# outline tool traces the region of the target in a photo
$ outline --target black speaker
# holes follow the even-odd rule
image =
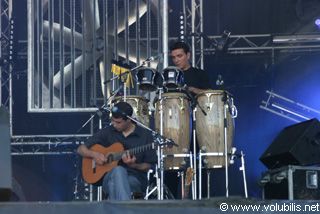
[[[320,122],[316,119],[313,119],[296,124],[284,128],[267,149],[260,158],[260,161],[266,165],[270,169],[276,168],[287,165],[310,165],[320,163]]]
[[[11,159],[10,139],[9,122],[9,115],[6,109],[2,106],[0,106],[0,201],[2,201],[9,200],[12,184],[12,178]]]

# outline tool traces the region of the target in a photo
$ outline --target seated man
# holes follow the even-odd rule
[[[86,141],[84,145],[80,145],[77,151],[81,156],[94,159],[96,163],[102,165],[106,163],[107,159],[106,155],[95,151],[90,150],[90,147],[96,144],[99,144],[105,147],[108,147],[114,143],[121,142],[126,150],[152,143],[153,139],[152,135],[149,131],[144,129],[136,124],[126,116],[132,116],[133,110],[129,104],[125,102],[118,102],[113,108],[111,122],[113,125],[102,129]],[[131,192],[144,192],[147,186],[147,172],[157,161],[156,153],[154,149],[149,151],[146,151],[133,155],[126,152],[122,155],[122,159],[119,161],[118,166],[114,167],[111,171],[104,175],[102,182],[104,194],[107,194],[109,199],[114,200],[131,200]]]

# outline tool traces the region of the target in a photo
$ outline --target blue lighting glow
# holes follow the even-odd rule
[[[320,26],[320,19],[319,18],[315,20],[315,26],[316,24],[319,28]]]

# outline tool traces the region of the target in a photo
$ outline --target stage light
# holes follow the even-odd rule
[[[217,39],[217,41],[215,47],[216,51],[219,52],[225,52],[227,51],[230,40],[230,38],[231,32],[230,32],[226,30],[225,30],[221,36],[221,38]]]
[[[315,24],[319,29],[320,27],[320,19],[318,18],[317,18],[314,23],[315,23]]]
[[[184,41],[185,37],[185,26],[184,28],[185,21],[183,13],[180,13],[179,19],[180,19],[179,25],[180,23],[180,28],[179,35],[180,33],[179,37],[181,41]]]

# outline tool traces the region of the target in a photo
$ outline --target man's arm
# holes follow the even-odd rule
[[[90,158],[94,159],[97,164],[99,165],[103,165],[107,160],[104,154],[90,150],[86,145],[80,145],[77,149],[77,153],[83,157]]]
[[[132,156],[128,153],[124,153],[122,157],[122,161],[129,167],[137,170],[146,172],[151,168],[151,164],[147,163],[136,163],[136,157],[134,155]]]
[[[195,87],[190,86],[189,88],[188,86],[188,90],[193,93],[197,95],[204,92],[205,91],[207,90],[197,88]]]

